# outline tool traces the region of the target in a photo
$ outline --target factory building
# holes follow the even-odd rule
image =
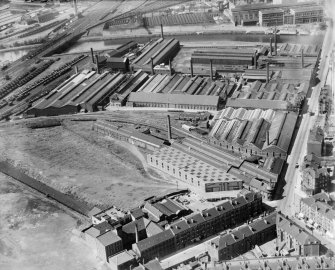
[[[173,142],[172,147],[174,148],[166,150],[176,155],[179,155],[178,159],[164,159],[163,163],[156,162],[154,158],[152,162],[154,167],[169,173],[181,181],[189,183],[191,187],[197,188],[198,187],[202,188],[202,184],[204,184],[204,191],[209,192],[239,188],[244,188],[258,192],[266,199],[271,200],[273,191],[284,163],[283,159],[272,157],[267,157],[262,159],[262,164],[258,165],[241,159],[236,153],[226,151],[191,138],[186,138],[180,143]],[[198,168],[190,171],[188,167],[182,167],[184,160],[194,160],[199,161],[207,167],[213,172],[213,177],[215,173],[222,174],[223,170],[229,177],[218,179],[218,183],[212,183],[208,180],[208,176],[204,178],[208,181],[204,181],[200,180],[198,184],[195,179],[194,173],[199,171],[198,175],[201,176],[203,174]],[[147,157],[149,164],[151,161],[151,155],[148,155]],[[179,162],[181,156],[185,156],[185,158]],[[229,183],[229,179],[235,180]],[[174,172],[172,167],[176,167]],[[158,156],[162,155],[158,152]]]
[[[150,107],[173,108],[185,109],[206,110],[211,110],[215,111],[220,109],[221,105],[221,101],[219,96],[206,96],[196,95],[174,94],[151,93],[143,92],[134,92],[130,93],[127,104],[127,106],[134,107]]]
[[[138,44],[137,43],[133,41],[130,41],[118,47],[114,50],[110,52],[106,53],[106,56],[110,58],[111,57],[122,57],[130,51],[131,51],[137,48]]]
[[[213,208],[198,213],[192,214],[179,220],[167,226],[166,230],[160,233],[133,244],[133,251],[145,262],[146,262],[156,257],[158,259],[198,241],[221,231],[240,224],[262,212],[262,199],[260,195],[253,192],[251,192],[218,205]]]
[[[173,39],[167,39],[161,38],[156,41],[154,41],[148,45],[144,48],[142,53],[133,61],[132,65],[132,69],[136,71],[140,69],[146,72],[150,73],[154,73],[154,67],[163,63],[169,62],[178,52],[180,48],[179,40]]]
[[[249,106],[253,102],[263,104],[254,108],[270,109],[269,105],[273,103],[270,101],[283,101],[287,103],[287,107],[283,109],[298,111],[301,107],[303,101],[307,95],[308,90],[309,86],[308,82],[298,83],[284,83],[279,80],[266,83],[259,80],[253,80],[253,82],[248,82],[242,86],[235,90],[231,97],[227,103],[227,106],[230,106],[235,103],[240,103],[242,108],[243,102],[246,106],[248,104],[248,100],[254,100],[249,102]],[[253,77],[249,72],[247,75],[242,77],[248,79],[248,81]],[[282,104],[280,102],[273,104]],[[270,104],[266,104],[269,100]],[[233,106],[237,108],[237,104]],[[253,78],[256,78],[256,74]],[[273,109],[277,109],[274,106]]]
[[[231,231],[227,231],[223,233],[219,236],[208,242],[208,251],[211,261],[217,262],[219,261],[230,260],[243,254],[247,252],[252,249],[256,245],[261,245],[276,238],[276,213],[274,212],[269,215],[253,221],[252,222],[237,228]]]
[[[130,80],[126,81],[124,85],[118,88],[110,97],[110,99],[109,106],[118,107],[125,106],[129,95],[131,92],[135,92],[148,80],[149,76],[141,70],[138,70],[133,76]]]
[[[241,180],[220,169],[193,157],[172,147],[167,147],[147,156],[147,161],[149,165],[165,172],[184,182],[205,192],[237,190],[242,189],[243,185]]]
[[[288,3],[280,4],[273,4],[257,3],[235,6],[229,9],[231,14],[233,22],[237,25],[256,25],[257,23],[261,24],[260,16],[260,12],[266,13],[267,12],[271,12],[271,10],[283,10],[287,12],[276,12],[277,16],[281,13],[283,17],[279,19],[279,17],[274,20],[282,24],[276,24],[281,26],[284,22],[284,18],[283,18],[285,14],[291,14],[291,10],[299,9],[303,13],[304,8],[307,8],[304,16],[308,17],[310,22],[316,18],[320,19],[324,15],[318,12],[320,6],[313,3],[303,2],[305,3],[299,3],[292,1]],[[296,24],[300,24],[300,21],[305,21],[300,19],[300,15],[299,13],[298,20],[294,19],[290,21]],[[309,13],[308,10],[315,10],[317,13]],[[268,19],[271,21],[271,18]]]
[[[319,22],[323,22],[324,18],[324,11],[322,6],[315,6],[311,5],[313,6],[297,7],[291,9],[291,14],[293,14],[294,18],[294,24],[302,24]]]
[[[282,9],[268,9],[266,10],[260,10],[259,13],[259,22],[260,26],[266,27],[273,26],[283,25],[284,23],[284,10]]]
[[[279,212],[277,215],[277,237],[276,244],[278,252],[283,255],[300,256],[320,256],[320,248],[321,244],[319,240],[312,235],[293,221]]]
[[[291,139],[298,116],[295,112],[276,112],[272,109],[264,110],[259,109],[253,110],[247,110],[243,108],[238,109],[226,108],[221,113],[210,133],[209,140],[208,138],[209,143],[217,147],[245,156],[279,157],[285,160]]]
[[[305,219],[308,225],[314,228],[320,229],[324,233],[331,237],[335,237],[335,211],[332,205],[334,205],[334,202],[328,194],[324,192],[322,192],[310,197],[300,199],[300,211],[299,215]]]
[[[101,74],[95,71],[85,70],[74,75],[66,81],[53,90],[46,96],[33,105],[27,112],[28,115],[41,116],[50,116],[64,114],[72,114],[77,113],[82,110],[91,112],[95,111],[102,110],[109,104],[111,96],[118,97],[117,101],[114,103],[125,104],[125,99],[131,91],[136,91],[147,78],[143,73],[139,72],[132,74],[113,73],[105,72]]]
[[[125,57],[126,58],[118,57],[110,57],[106,59],[106,68],[114,72],[125,72],[129,71],[129,59]]]
[[[248,49],[246,48],[242,50],[240,49],[215,49],[197,50],[192,53],[191,58],[192,63],[197,64],[210,64],[210,62],[216,65],[237,66],[243,66],[245,67],[254,65],[254,55],[257,49]]]
[[[124,141],[139,147],[147,149],[153,151],[159,149],[164,146],[164,141],[160,139],[154,137],[137,131],[135,131],[129,128],[116,125],[108,121],[99,120],[94,123],[93,128],[96,131],[105,135],[110,136],[119,140]]]

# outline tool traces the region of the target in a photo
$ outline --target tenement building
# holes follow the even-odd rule
[[[330,184],[330,176],[328,172],[327,167],[321,165],[321,159],[314,155],[310,154],[305,157],[304,162],[302,166],[302,178],[301,187],[304,192],[308,195],[313,195],[321,192],[322,191],[328,191]]]
[[[320,241],[311,234],[297,224],[293,221],[279,212],[277,216],[277,239],[276,243],[278,252],[283,255],[287,255],[289,254],[295,256],[320,256]]]
[[[331,206],[335,204],[327,193],[323,192],[307,198],[302,198],[300,202],[300,212],[307,221],[307,223],[316,228],[321,229],[325,233],[332,236],[335,236],[335,209]]]
[[[276,238],[276,213],[274,212],[269,215],[265,217],[255,220],[247,225],[244,225],[235,229],[231,231],[226,232],[215,238],[208,243],[208,251],[212,261],[218,261],[229,260],[234,258],[252,249],[256,245],[260,245],[271,240]]]
[[[156,257],[161,258],[169,254],[221,231],[240,224],[258,215],[262,212],[262,198],[260,194],[252,192],[238,197],[230,201],[225,202],[214,207],[203,211],[199,213],[195,213],[182,218],[174,223],[169,224],[164,231],[133,244],[133,250],[142,260],[146,262]]]

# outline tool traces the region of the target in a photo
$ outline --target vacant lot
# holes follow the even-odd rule
[[[44,269],[55,270],[61,270],[65,269],[78,270],[86,269],[107,270],[108,268],[96,259],[96,255],[74,232],[78,226],[78,220],[72,216],[67,214],[56,206],[32,191],[27,191],[24,186],[18,185],[10,178],[0,174],[0,241],[0,269],[13,270],[21,269],[30,270]]]
[[[113,204],[126,209],[137,205],[149,196],[161,194],[176,187],[162,180],[157,175],[153,178],[149,176],[141,161],[134,154],[133,149],[126,150],[127,145],[121,145],[116,142],[101,136],[91,130],[92,122],[69,122],[64,126],[32,130],[23,128],[10,128],[0,130],[0,153],[4,153],[10,158],[33,173],[37,173],[42,176],[40,180],[65,193],[72,194],[84,200],[91,205],[109,206]]]

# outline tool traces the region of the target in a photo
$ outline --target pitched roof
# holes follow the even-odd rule
[[[135,208],[134,208],[130,210],[130,214],[136,219],[138,219],[144,216],[144,213],[141,208],[137,207]]]
[[[277,225],[277,227],[285,231],[298,241],[300,245],[307,245],[311,243],[315,243],[319,245],[320,241],[304,229],[297,224],[291,220],[285,217],[281,214],[278,214]]]
[[[104,246],[108,246],[120,241],[122,241],[120,237],[113,232],[111,231],[109,231],[97,237],[97,240]]]
[[[171,229],[169,229],[162,232],[145,239],[142,240],[135,244],[138,248],[140,252],[142,252],[153,247],[158,245],[173,238],[174,236],[174,235]]]
[[[136,220],[126,224],[122,227],[122,231],[125,233],[130,234],[134,234],[135,232],[135,225],[137,225],[137,230],[140,231],[145,230],[144,218],[140,218],[142,219]]]

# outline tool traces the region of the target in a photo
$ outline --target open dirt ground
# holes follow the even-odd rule
[[[7,270],[37,270],[41,269],[58,270],[70,269],[73,270],[105,270],[109,269],[106,265],[96,259],[96,255],[83,241],[75,232],[79,224],[78,219],[71,215],[67,214],[57,206],[33,191],[28,190],[7,176],[0,174],[0,242],[0,269]]]
[[[145,198],[154,195],[159,195],[176,188],[174,184],[170,184],[166,179],[162,180],[159,175],[153,174],[142,164],[145,160],[139,151],[130,147],[126,150],[127,144],[122,145],[98,134],[91,130],[92,122],[70,122],[58,127],[38,129],[14,128],[8,128],[0,130],[0,153],[4,153],[8,157],[29,170],[42,176],[40,180],[65,193],[74,195],[85,201],[92,206],[97,205],[104,207],[115,205],[124,209],[128,209],[142,203]]]

